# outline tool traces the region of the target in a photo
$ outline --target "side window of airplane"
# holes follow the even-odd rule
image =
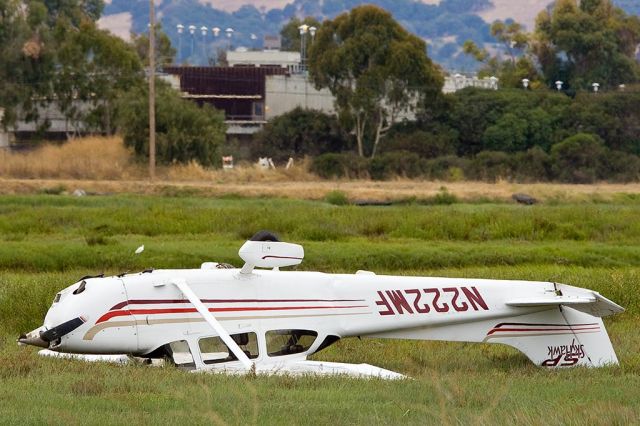
[[[275,330],[267,331],[265,336],[266,338],[267,351],[269,356],[278,356],[294,354],[303,352],[307,350],[311,347],[318,335],[317,332],[309,330],[300,330],[285,329],[281,330]]]
[[[174,341],[167,345],[168,353],[171,357],[176,366],[186,368],[195,368],[195,363],[193,357],[188,344],[184,339],[180,341]]]
[[[229,349],[219,336],[207,337],[199,339],[199,346],[201,353],[204,364],[212,364],[233,361],[237,359],[235,355]],[[232,338],[250,359],[254,359],[258,357],[258,346],[256,333],[251,332],[230,335]]]

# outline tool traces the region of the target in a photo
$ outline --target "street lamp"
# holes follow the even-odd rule
[[[217,38],[218,37],[221,30],[217,27],[213,27],[212,29],[211,27],[211,30],[214,36],[215,37]]]
[[[599,89],[600,85],[599,83],[594,82],[592,85],[594,93],[597,93]]]
[[[194,41],[195,37],[194,36],[196,28],[196,26],[194,25],[189,25],[188,29],[191,36],[191,49],[190,56],[193,56],[194,52]]]
[[[463,81],[464,77],[459,73],[456,73],[454,76],[455,87],[456,91],[462,89],[463,87]]]
[[[204,62],[202,63],[206,64],[206,36],[208,32],[208,28],[205,26],[203,26],[199,29],[201,30],[202,38],[203,59]]]
[[[493,76],[492,75],[489,79],[491,83],[491,88],[494,90],[498,90],[498,84],[497,84],[499,80],[497,77]]]
[[[180,24],[179,24],[175,27],[177,28],[178,36],[178,55],[177,53],[178,63],[182,62],[181,61],[182,57],[181,51],[182,53],[182,35],[184,31],[184,25]]]
[[[311,26],[310,28],[309,26],[309,32],[312,38],[312,42],[315,38],[316,32],[317,32],[317,28],[315,26]]]
[[[525,78],[523,79],[522,80],[522,84],[525,90],[528,88],[530,81],[529,79]]]
[[[227,37],[229,41],[229,45],[228,50],[232,50],[232,41],[231,41],[234,30],[231,28],[227,28],[225,31]]]
[[[555,82],[556,89],[559,91],[562,90],[563,82],[559,80]]]
[[[301,47],[300,51],[301,55],[301,65],[303,70],[305,69],[306,63],[305,65],[306,59],[306,35],[309,31],[309,26],[305,24],[303,24],[298,27],[301,38]]]

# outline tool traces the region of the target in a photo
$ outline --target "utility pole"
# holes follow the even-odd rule
[[[155,111],[155,25],[154,0],[149,0],[149,4],[150,10],[149,14],[150,18],[149,37],[149,114],[149,177],[152,182],[155,178],[155,172],[156,140],[156,136],[155,132],[156,128]]]

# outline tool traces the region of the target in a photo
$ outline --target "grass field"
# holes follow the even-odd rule
[[[116,423],[277,424],[489,424],[513,422],[527,424],[628,424],[640,422],[640,337],[637,327],[640,316],[640,220],[640,198],[612,193],[605,198],[561,199],[530,207],[500,202],[457,203],[449,205],[422,205],[416,202],[386,207],[337,206],[322,202],[285,199],[187,196],[174,196],[124,195],[77,197],[61,195],[13,195],[0,198],[0,424],[112,424]],[[236,377],[190,374],[169,368],[123,367],[39,358],[33,348],[17,348],[16,335],[39,326],[54,294],[84,274],[98,272],[114,273],[148,267],[198,267],[201,262],[215,260],[238,264],[237,249],[246,238],[259,229],[275,230],[285,240],[303,243],[307,255],[301,268],[346,272],[365,269],[394,274],[551,280],[594,289],[625,307],[628,311],[605,321],[620,361],[620,367],[551,371],[532,366],[524,356],[507,347],[472,344],[355,339],[342,341],[317,355],[315,359],[369,363],[410,375],[414,380],[391,382],[338,378]],[[133,256],[133,250],[143,243],[147,248],[141,256]]]

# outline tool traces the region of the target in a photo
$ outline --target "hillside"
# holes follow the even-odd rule
[[[176,47],[181,46],[180,60],[198,64],[206,64],[215,54],[217,48],[229,48],[229,40],[222,36],[215,39],[210,31],[203,39],[199,27],[233,28],[235,32],[231,42],[233,48],[240,46],[260,49],[264,34],[277,34],[282,26],[293,17],[313,16],[319,19],[331,18],[352,8],[365,3],[375,4],[388,10],[410,31],[424,38],[429,44],[429,55],[445,68],[466,71],[473,69],[477,63],[461,53],[461,45],[469,38],[480,44],[494,42],[489,32],[489,23],[496,19],[512,18],[531,27],[536,14],[545,7],[549,0],[380,0],[294,0],[288,3],[284,0],[246,0],[242,2],[201,0],[165,0],[157,6],[159,19]],[[148,2],[144,0],[112,0],[106,7],[101,24],[123,37],[127,36],[128,31],[141,32],[146,30],[148,19]],[[640,13],[640,4],[635,0],[614,0],[629,13]],[[180,43],[176,29],[177,24],[188,26],[192,24],[198,28],[193,37],[185,32]],[[202,41],[206,42],[206,58],[203,52]]]

